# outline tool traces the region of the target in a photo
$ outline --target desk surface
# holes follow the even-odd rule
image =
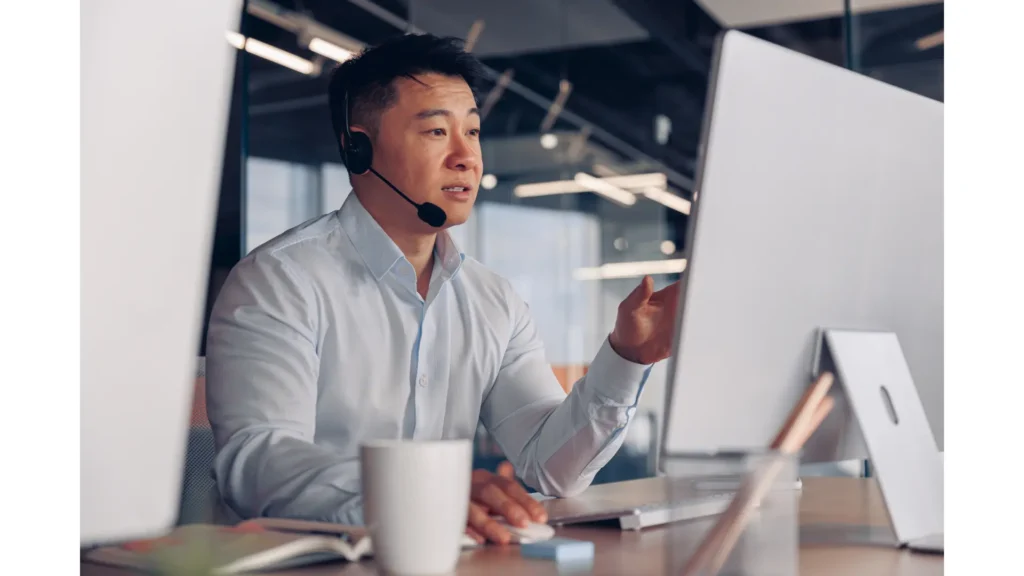
[[[800,505],[800,538],[799,569],[801,576],[829,575],[834,576],[891,575],[908,576],[941,575],[944,569],[943,556],[913,553],[896,548],[881,494],[874,480],[842,478],[805,478]],[[559,536],[593,541],[597,549],[591,575],[664,574],[668,531],[663,527],[650,528],[639,532],[624,532],[614,528],[580,527],[558,528]],[[522,558],[516,546],[483,548],[463,553],[456,572],[459,576],[521,574],[559,574],[556,563]],[[281,573],[296,576],[366,576],[379,574],[372,561],[351,564],[339,563]],[[127,571],[83,563],[81,574],[85,576],[121,576]]]

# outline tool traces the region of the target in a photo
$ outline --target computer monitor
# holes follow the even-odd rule
[[[898,338],[939,448],[943,439],[943,104],[738,32],[727,32],[718,42],[708,100],[686,258],[675,354],[670,361],[667,412],[661,457],[725,450],[765,449],[813,378],[821,328],[894,332]],[[837,407],[804,449],[805,463],[867,458],[861,432],[839,392]]]
[[[151,2],[84,2],[81,15],[81,543],[87,545],[156,534],[174,525],[179,504],[189,411],[193,386],[226,130],[235,50],[225,40],[225,31],[238,29],[240,1],[181,0],[172,6]]]

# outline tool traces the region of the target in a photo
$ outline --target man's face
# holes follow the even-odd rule
[[[374,168],[417,203],[430,202],[440,206],[447,214],[446,227],[464,223],[469,217],[476,198],[482,172],[482,158],[480,142],[480,119],[472,91],[462,78],[430,73],[417,76],[420,83],[403,77],[393,81],[398,95],[396,101],[381,114],[378,130],[374,139]],[[398,210],[406,210],[411,218],[410,225],[431,228],[417,219],[415,209],[391,191],[386,191]]]

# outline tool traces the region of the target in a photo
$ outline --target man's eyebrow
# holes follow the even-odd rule
[[[450,117],[454,114],[450,110],[444,109],[426,109],[416,114],[415,119],[422,120],[440,116]],[[479,116],[479,109],[475,107],[468,111],[469,116],[474,114]]]
[[[422,120],[431,118],[439,116],[451,116],[452,114],[450,110],[444,109],[427,109],[422,111],[421,111],[416,115],[416,119]]]

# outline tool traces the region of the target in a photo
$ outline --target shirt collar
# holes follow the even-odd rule
[[[361,203],[355,193],[350,193],[339,210],[338,217],[343,228],[359,254],[378,282],[400,261],[407,259],[398,247]],[[435,247],[436,262],[440,264],[443,272],[448,278],[453,277],[459,270],[465,257],[447,231],[440,231],[437,236]]]

